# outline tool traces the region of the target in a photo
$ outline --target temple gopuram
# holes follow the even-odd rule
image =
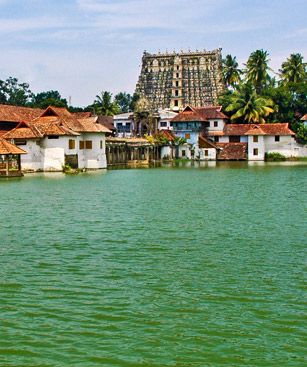
[[[136,92],[147,99],[154,110],[163,109],[170,109],[176,111],[180,111],[187,105],[191,105],[197,107],[213,105],[217,105],[217,97],[225,88],[222,78],[222,62],[221,49],[210,51],[180,52],[151,54],[145,51],[142,58],[142,66],[141,73],[136,88]]]

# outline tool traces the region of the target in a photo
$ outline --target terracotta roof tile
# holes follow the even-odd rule
[[[199,142],[199,147],[202,148],[217,148],[217,146],[212,142],[207,139],[202,135],[199,135],[198,144]]]
[[[216,145],[219,149],[217,156],[218,161],[219,160],[246,160],[247,158],[247,143],[216,143]]]
[[[226,115],[221,112],[221,106],[194,107],[188,106],[187,107],[170,121],[174,122],[178,122],[197,121],[207,121],[210,119],[229,119]]]
[[[43,110],[35,108],[21,107],[9,105],[0,105],[0,121],[3,121],[18,122],[24,121],[28,122],[38,117],[42,114]]]
[[[2,136],[6,139],[32,139],[39,138],[43,137],[43,134],[39,131],[37,127],[34,126],[29,123],[23,122],[22,122],[17,125],[17,127],[7,132],[6,133],[6,134]]]
[[[13,144],[9,142],[2,138],[0,138],[0,154],[4,155],[13,154],[27,154],[27,152]]]
[[[233,135],[239,136],[246,135],[295,135],[293,131],[289,129],[288,123],[273,123],[269,124],[268,123],[264,124],[226,124],[224,128],[224,134],[228,136]],[[256,130],[260,128],[262,130]]]
[[[306,114],[300,119],[303,121],[307,121],[307,114]]]

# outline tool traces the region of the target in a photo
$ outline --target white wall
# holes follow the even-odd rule
[[[274,152],[279,153],[285,156],[286,157],[293,157],[306,156],[306,151],[302,145],[296,143],[296,142],[293,136],[288,135],[286,136],[280,136],[280,141],[278,142],[275,141],[275,136],[265,136],[264,138],[265,150],[267,153],[272,153]]]
[[[198,153],[200,161],[201,160],[216,160],[216,149],[214,148],[198,148]],[[206,152],[207,150],[207,154],[206,156]]]
[[[78,150],[78,162],[79,168],[93,169],[97,169],[106,168],[107,164],[105,150],[105,133],[83,133],[79,138],[79,140],[84,140],[84,141],[88,140],[92,141],[92,149],[88,149]],[[100,147],[100,143],[102,140],[102,150]]]
[[[25,145],[18,145],[19,147],[27,152],[27,154],[25,154],[21,155],[21,166],[22,170],[27,171],[32,171],[43,170],[43,154],[41,150],[41,148],[39,144],[41,140],[30,140],[30,139],[26,141],[28,143]]]
[[[168,157],[166,158],[172,159],[173,157],[173,153],[172,153],[173,151],[171,146],[162,146],[161,149],[161,157],[162,159]]]
[[[223,131],[223,129],[225,125],[225,120],[223,119],[211,119],[209,120],[208,120],[210,125],[209,125],[208,129],[209,133],[211,131]],[[214,121],[217,121],[218,125],[217,127],[214,127]]]
[[[257,135],[258,139],[258,142],[254,142],[253,139],[254,136],[250,135],[248,137],[248,160],[252,160],[259,161],[264,160],[265,153],[264,144],[264,136],[262,135]],[[258,153],[256,156],[254,153],[254,149],[258,149]]]

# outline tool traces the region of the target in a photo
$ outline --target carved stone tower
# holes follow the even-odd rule
[[[143,97],[147,98],[153,110],[162,109],[182,110],[187,105],[198,107],[217,104],[217,99],[218,95],[225,87],[222,78],[222,64],[221,49],[211,51],[195,52],[165,53],[151,54],[144,52],[142,59],[142,70],[135,90]]]

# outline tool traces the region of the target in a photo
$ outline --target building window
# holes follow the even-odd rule
[[[218,127],[218,121],[214,121],[214,127]]]
[[[185,157],[186,155],[186,151],[184,150],[182,150],[182,157]]]
[[[90,140],[86,140],[85,143],[85,149],[92,149],[92,141]]]
[[[160,124],[161,127],[167,127],[167,122],[163,121],[161,121]]]
[[[179,85],[179,82],[177,80],[175,83],[176,87],[180,86]]]
[[[174,100],[174,106],[178,107],[178,100]]]
[[[258,137],[259,136],[255,135],[253,137],[253,142],[256,143],[258,142]]]
[[[254,148],[253,151],[253,155],[256,156],[258,155],[258,148]]]
[[[185,135],[185,139],[190,139],[190,133],[186,133]]]
[[[279,142],[280,140],[280,136],[275,136],[275,142]]]
[[[82,150],[84,149],[84,141],[79,141],[79,149]]]
[[[229,136],[229,142],[240,142],[240,136],[237,136],[233,135],[235,136]]]
[[[170,122],[170,127],[173,127],[173,122]]]
[[[49,134],[48,139],[59,139],[59,136],[57,135],[50,135]]]
[[[104,149],[104,141],[102,140],[100,140],[100,148],[101,150]]]
[[[176,73],[176,78],[179,78],[179,73]]]
[[[177,90],[175,90],[175,96],[179,96],[179,91]]]
[[[214,136],[214,140],[215,142],[219,142],[219,136]]]
[[[177,65],[176,69],[179,70],[179,65]]]
[[[207,158],[208,154],[208,152],[207,148],[204,152],[204,153]]]
[[[14,143],[16,146],[21,145],[26,145],[27,143],[27,141],[25,140],[20,139],[16,139],[15,138]]]
[[[69,139],[69,148],[70,150],[75,149],[75,140],[71,139]]]

